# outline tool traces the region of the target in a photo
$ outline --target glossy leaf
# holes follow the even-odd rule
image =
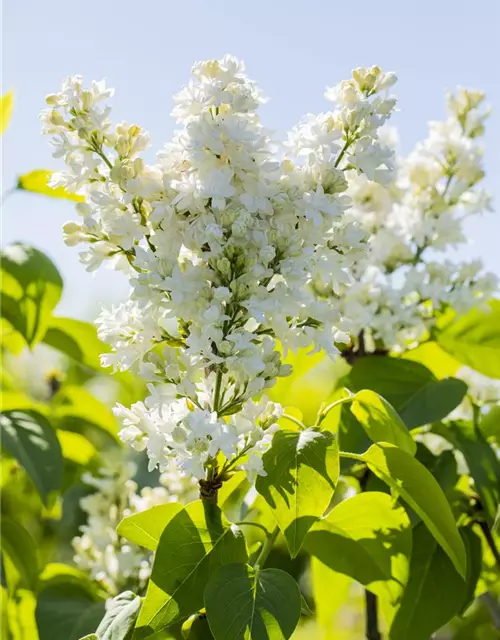
[[[178,503],[170,503],[159,505],[125,518],[120,522],[117,528],[117,533],[131,542],[150,550],[154,551],[157,547],[162,533],[167,525],[177,513],[182,510],[182,505]]]
[[[308,552],[313,555],[332,570],[349,576],[365,586],[376,594],[386,596],[393,602],[397,601],[408,578],[409,559],[411,554],[412,540],[410,521],[403,507],[396,505],[394,499],[388,494],[376,492],[367,492],[358,494],[339,503],[326,517],[315,524],[307,536],[305,545]]]
[[[106,602],[106,612],[95,633],[100,640],[125,640],[129,637],[129,633],[133,628],[141,606],[141,598],[130,591],[126,591]]]
[[[430,382],[422,388],[413,396],[399,408],[401,417],[409,429],[411,429],[443,419],[461,403],[467,391],[467,385],[461,380],[454,378],[447,378]]]
[[[399,412],[400,407],[430,382],[436,380],[435,376],[422,364],[408,360],[386,356],[375,356],[371,355],[356,360],[348,378],[348,386],[355,391],[366,389],[374,391],[384,398]]]
[[[60,445],[55,432],[45,417],[33,411],[7,411],[0,415],[0,422],[2,438],[2,445],[21,465],[30,477],[46,505],[51,501],[52,495],[60,489],[62,480],[63,459]]]
[[[12,89],[6,93],[0,98],[0,134],[3,134],[9,124],[12,115],[14,99],[14,93]]]
[[[216,505],[200,501],[196,501],[189,504],[169,521],[160,538],[146,595],[138,620],[136,633],[138,638],[147,637],[155,631],[182,620],[203,607],[203,591],[208,581],[218,567],[235,562],[245,562],[247,557],[244,538],[238,529],[230,525]]]
[[[78,640],[87,634],[92,634],[97,628],[105,613],[105,602],[91,596],[86,588],[77,584],[71,580],[66,583],[61,580],[54,583],[50,582],[42,589],[38,597],[36,612],[36,617],[40,640]]]
[[[404,423],[391,405],[383,398],[373,391],[368,390],[364,390],[357,393],[354,397],[351,406],[351,411],[363,428],[373,442],[388,442],[397,446],[414,456],[416,449],[416,444]]]
[[[433,430],[453,444],[463,454],[479,495],[485,516],[490,527],[493,525],[500,502],[500,463],[492,448],[486,440],[479,429],[474,427],[473,422],[461,421],[454,421],[446,424],[434,425]]]
[[[36,544],[29,532],[19,523],[8,517],[2,515],[1,522],[1,535],[0,540],[2,553],[8,556],[20,577],[24,586],[35,591],[39,573],[39,565]],[[17,588],[18,585],[12,585],[8,584],[9,588]]]
[[[38,250],[21,243],[14,243],[2,250],[2,280],[1,284],[2,304],[2,315],[4,327],[4,341],[8,349],[11,343],[15,345],[14,350],[18,350],[20,336],[31,347],[42,339],[47,329],[53,310],[59,301],[61,296],[63,284],[61,277],[56,267],[48,257]]]
[[[466,555],[463,543],[459,534],[450,505],[436,480],[428,470],[414,458],[402,450],[388,443],[380,443],[372,447],[358,458],[364,460],[371,471],[387,484],[418,514],[441,546],[449,556],[460,575],[465,576],[466,572]]]
[[[280,430],[275,433],[271,447],[263,456],[264,469],[267,475],[257,477],[256,488],[268,504],[285,538],[292,557],[297,555],[309,530],[316,520],[322,516],[332,499],[339,473],[339,462],[337,440],[330,432],[310,428],[302,431]]]
[[[477,308],[447,325],[445,329],[439,332],[436,339],[439,345],[452,356],[462,363],[489,377],[500,378],[500,300],[490,300],[489,309],[485,310]]]
[[[23,190],[59,199],[65,199],[77,202],[82,202],[86,199],[84,197],[70,192],[63,187],[50,187],[48,183],[54,172],[49,170],[42,169],[38,169],[22,175],[18,178],[17,189]]]
[[[218,569],[207,584],[204,598],[208,621],[215,640],[284,640],[291,636],[299,621],[301,610],[301,596],[297,583],[289,574],[277,569],[256,570],[248,565],[242,564],[230,564]]]
[[[466,594],[465,582],[452,563],[426,527],[420,524],[413,531],[413,549],[411,561],[409,581],[391,627],[389,636],[390,640],[426,640],[437,630],[457,614],[460,610]]]

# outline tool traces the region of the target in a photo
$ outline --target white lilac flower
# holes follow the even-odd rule
[[[480,411],[487,410],[500,402],[500,381],[492,379],[464,365],[455,373],[455,377],[462,380],[466,383],[468,388],[467,393],[460,405],[447,417],[447,420],[472,420],[474,416],[474,406]]]
[[[77,567],[88,574],[95,580],[112,596],[130,588],[140,592],[145,588],[151,569],[152,553],[122,538],[117,534],[116,529],[122,518],[147,510],[157,505],[175,501],[185,503],[196,497],[196,487],[190,479],[183,475],[170,463],[168,470],[160,478],[162,486],[144,488],[138,493],[136,483],[132,480],[136,470],[134,463],[125,461],[122,456],[115,458],[108,454],[106,467],[99,470],[99,476],[83,475],[83,482],[96,491],[81,499],[80,505],[87,518],[86,523],[80,528],[81,534],[73,539],[72,544],[75,552],[74,561]]]
[[[498,288],[497,278],[493,274],[485,273],[481,260],[455,263],[446,258],[440,260],[438,255],[467,241],[463,223],[466,216],[490,210],[490,197],[479,185],[483,177],[481,136],[488,110],[483,108],[484,96],[479,92],[463,89],[448,97],[448,117],[446,122],[430,122],[429,135],[407,158],[399,159],[391,181],[384,183],[374,182],[367,172],[348,171],[346,175],[352,205],[346,214],[359,224],[368,236],[368,252],[363,253],[350,269],[355,281],[337,291],[330,289],[337,297],[343,315],[350,319],[352,334],[357,335],[363,332],[365,349],[404,349],[414,345],[431,331],[439,315],[451,307],[460,314],[485,303]],[[386,130],[382,130],[380,139],[389,140]]]
[[[261,124],[257,110],[263,100],[257,86],[247,78],[243,63],[228,55],[222,59],[196,63],[190,83],[176,96],[174,113],[180,128],[159,154],[156,166],[145,165],[139,153],[148,146],[148,136],[136,125],[111,126],[109,108],[102,103],[111,94],[101,82],[86,91],[80,77],[66,79],[61,93],[48,98],[50,108],[42,115],[45,133],[53,134],[57,157],[64,157],[68,169],[54,177],[58,184],[80,190],[87,202],[78,208],[82,220],[65,225],[66,243],[87,245],[81,259],[91,271],[107,260],[116,268],[127,269],[132,289],[128,302],[101,315],[98,321],[100,337],[112,346],[112,353],[103,356],[103,363],[121,370],[132,368],[149,382],[150,395],[144,403],[115,409],[123,424],[122,439],[138,450],[147,449],[151,468],[167,469],[172,459],[184,471],[203,481],[219,465],[220,474],[241,465],[252,476],[263,473],[261,457],[269,443],[282,409],[260,396],[289,370],[276,346],[279,340],[286,356],[287,349],[324,349],[332,358],[338,355],[337,343],[348,342],[349,321],[337,300],[323,293],[326,287],[337,291],[351,283],[351,268],[367,247],[358,222],[344,215],[351,202],[347,194],[347,171],[387,184],[394,166],[393,153],[377,134],[395,107],[395,99],[386,94],[396,77],[377,68],[354,70],[352,78],[326,94],[335,103],[332,111],[305,119],[291,133],[286,151]]]

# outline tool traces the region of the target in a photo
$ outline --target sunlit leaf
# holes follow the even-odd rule
[[[443,331],[437,333],[437,342],[441,347],[457,360],[489,377],[500,378],[500,300],[490,300],[489,309],[485,310],[477,308],[448,325]]]
[[[57,433],[58,439],[61,447],[63,458],[81,466],[86,466],[98,452],[89,440],[80,434],[68,431],[59,430]]]
[[[63,284],[61,277],[56,267],[48,257],[38,250],[21,243],[15,243],[6,247],[2,252],[2,280],[1,284],[3,331],[2,341],[15,352],[23,347],[23,341],[19,341],[20,336],[31,347],[42,339],[47,329],[54,308],[60,300]]]
[[[416,450],[416,445],[405,424],[391,405],[383,398],[374,392],[369,390],[364,390],[357,393],[353,398],[351,409],[352,412],[367,434],[373,442],[389,442],[414,455]]]
[[[6,93],[0,98],[0,135],[5,131],[9,124],[13,110],[14,94],[13,90],[11,90]]]
[[[77,202],[84,202],[84,197],[67,191],[64,187],[50,187],[48,183],[54,172],[49,170],[42,169],[38,169],[23,175],[18,178],[17,189],[23,190],[59,199],[65,199]]]
[[[373,444],[368,451],[358,458],[365,461],[371,471],[391,487],[420,517],[427,526],[443,549],[448,554],[460,575],[465,576],[466,572],[466,554],[462,540],[459,534],[449,502],[435,479],[427,469],[413,457],[395,446],[387,443]]]
[[[182,509],[182,505],[178,503],[167,503],[169,504],[158,505],[146,510],[124,518],[119,524],[117,528],[117,533],[133,543],[153,551],[157,548],[162,532],[175,515]]]
[[[1,522],[1,535],[0,539],[2,554],[6,554],[13,564],[22,582],[22,586],[35,591],[39,573],[39,562],[37,552],[36,543],[30,534],[22,525],[10,518],[2,515]],[[16,588],[20,585],[7,585]]]
[[[230,525],[216,505],[202,501],[197,501],[189,504],[169,521],[160,538],[146,595],[139,616],[136,633],[138,638],[148,637],[154,632],[179,621],[183,620],[203,607],[203,591],[209,579],[219,566],[236,562],[246,562],[247,558],[244,539],[240,531]]]
[[[500,463],[492,448],[481,432],[472,422],[462,421],[453,421],[446,424],[437,424],[433,426],[433,431],[449,441],[457,449],[462,452],[480,497],[482,507],[489,526],[493,526],[500,501]]]
[[[286,640],[291,636],[299,621],[301,610],[301,596],[297,583],[289,574],[277,569],[269,569],[257,570],[245,564],[229,564],[218,569],[206,585],[204,598],[208,621],[212,632],[216,640],[243,640],[247,639]]]
[[[316,557],[332,570],[349,576],[379,595],[387,595],[392,602],[397,601],[408,578],[409,561],[412,545],[410,521],[403,507],[396,505],[394,499],[388,494],[370,491],[362,493],[341,502],[324,518],[316,523],[307,536],[305,545],[308,552]]]
[[[62,480],[63,460],[61,449],[56,433],[44,416],[33,411],[8,411],[1,414],[0,419],[2,438],[2,445],[21,465],[30,477],[46,505],[50,503],[53,495],[60,489]]]
[[[256,488],[266,501],[284,535],[292,557],[297,555],[308,531],[315,521],[323,515],[333,496],[339,473],[339,462],[337,441],[335,436],[329,432],[310,428],[302,431],[279,430],[274,436],[272,445],[263,457],[265,476],[259,476],[256,483]]]
[[[421,524],[416,527],[413,536],[413,549],[410,567],[410,577],[400,605],[392,624],[389,636],[390,640],[422,640],[429,637],[455,615],[459,612],[466,595],[466,586],[462,576],[458,573],[450,559],[438,544],[426,527]]]

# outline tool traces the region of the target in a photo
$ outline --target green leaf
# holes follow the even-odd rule
[[[373,444],[368,451],[356,458],[365,461],[370,470],[388,485],[416,512],[451,559],[460,575],[465,576],[466,572],[466,553],[449,503],[436,480],[426,468],[413,457],[393,445],[386,443]]]
[[[96,328],[90,323],[63,317],[52,317],[50,325],[43,339],[44,343],[63,353],[82,366],[96,372],[107,374],[112,370],[101,367],[100,360],[100,354],[110,353],[110,346],[102,342],[97,336]],[[112,379],[119,383],[128,394],[127,402],[132,403],[144,397],[144,383],[129,372],[114,373]]]
[[[1,522],[1,536],[0,540],[2,553],[8,556],[16,569],[23,582],[24,586],[31,590],[35,590],[38,581],[39,567],[36,544],[29,532],[19,523],[8,517],[2,515]],[[9,588],[13,586],[17,589],[17,585],[9,585]]]
[[[52,415],[52,421],[57,428],[70,431],[79,432],[88,437],[93,429],[103,431],[115,441],[118,441],[118,426],[117,421],[111,410],[83,387],[65,385],[53,400],[55,405]]]
[[[443,419],[460,404],[467,392],[467,385],[461,380],[454,378],[447,378],[429,383],[419,390],[416,394],[400,407],[400,414],[407,427],[411,429]]]
[[[297,555],[309,530],[316,520],[323,515],[333,496],[339,473],[338,447],[336,438],[331,432],[309,428],[302,431],[280,430],[274,435],[271,447],[263,456],[264,469],[267,475],[257,477],[256,489],[269,505],[278,524],[284,535],[292,558]]]
[[[372,441],[377,442],[381,441],[391,443],[399,447],[414,456],[416,449],[416,443],[410,435],[406,426],[392,406],[383,398],[373,391],[368,390],[364,390],[357,393],[354,397],[351,406],[351,411]]]
[[[474,600],[477,584],[481,574],[483,557],[482,556],[482,547],[481,538],[473,531],[471,527],[461,527],[460,530],[467,552],[467,562],[466,593],[460,611],[462,614],[471,605]]]
[[[447,495],[452,492],[459,479],[456,459],[452,451],[448,450],[441,451],[438,455],[433,454],[423,443],[419,442],[417,446],[417,451],[416,458],[432,475],[437,481],[443,492]]]
[[[93,370],[99,371],[103,370],[100,364],[100,354],[105,353],[109,351],[109,347],[99,340],[96,329],[92,324],[82,321],[69,318],[59,317],[52,317],[47,333],[44,337],[44,342],[50,346],[62,352],[75,361]]]
[[[7,127],[10,121],[13,109],[14,95],[13,89],[5,93],[0,99],[0,134],[3,134]]]
[[[474,309],[451,323],[443,330],[437,333],[437,342],[444,350],[462,363],[489,377],[500,378],[500,300],[490,300],[488,310]]]
[[[103,591],[100,587],[98,583],[85,573],[71,566],[60,563],[47,563],[39,577],[39,590],[42,591],[47,588],[59,585],[65,586],[70,585],[76,586],[79,590],[84,591],[91,600],[99,600],[107,596],[107,592]]]
[[[92,633],[90,634],[88,634],[81,638],[80,640],[99,640],[98,636],[96,634]]]
[[[301,609],[301,596],[297,583],[289,574],[277,569],[266,569],[258,571],[246,564],[231,564],[220,568],[212,577],[206,586],[204,598],[208,621],[215,640],[284,640],[291,636],[299,621]]]
[[[105,602],[94,598],[88,593],[87,589],[76,584],[72,580],[67,583],[59,581],[44,588],[39,594],[36,609],[36,618],[40,640],[78,640],[87,634],[92,634],[99,624],[105,613]]]
[[[31,347],[43,338],[50,320],[52,311],[60,300],[63,284],[60,274],[55,266],[48,257],[38,250],[21,243],[14,243],[5,248],[1,253],[2,261],[2,281],[1,285],[2,303],[2,315],[5,332],[5,343],[8,349],[12,343],[18,351],[20,336]]]
[[[96,449],[90,441],[82,435],[74,432],[59,430],[57,434],[62,451],[62,455],[64,459],[84,467],[87,466],[97,453]]]
[[[3,447],[20,463],[30,477],[46,505],[49,505],[54,493],[60,489],[62,481],[63,459],[60,445],[55,432],[45,417],[33,411],[7,411],[0,415],[0,423]]]
[[[160,538],[146,595],[138,620],[136,633],[138,638],[148,637],[155,631],[182,620],[203,607],[203,590],[210,577],[219,566],[235,562],[245,562],[247,558],[244,539],[240,530],[230,525],[216,505],[202,501],[196,501],[189,504],[170,520]]]
[[[463,454],[479,495],[485,516],[489,526],[493,526],[500,501],[500,463],[492,448],[486,440],[479,429],[474,427],[473,422],[461,421],[454,421],[449,423],[433,425],[433,431],[447,440]]]
[[[480,419],[479,428],[486,439],[490,440],[490,439],[500,445],[500,404],[497,404],[490,407],[489,411],[481,414]]]
[[[150,550],[155,551],[157,547],[162,533],[166,526],[178,512],[182,510],[182,505],[178,503],[170,503],[159,505],[125,518],[120,522],[117,528],[117,533],[131,542]]]
[[[342,627],[342,612],[349,599],[352,588],[353,581],[349,576],[332,570],[317,558],[312,555],[311,562],[311,568],[312,584],[317,624],[324,630],[326,638],[333,638],[336,630]]]
[[[370,389],[385,398],[394,408],[409,429],[443,419],[462,401],[467,389],[466,384],[453,378],[438,380],[431,371],[418,362],[405,359],[382,356],[369,356],[356,361],[349,375],[349,382],[354,390]]]
[[[77,202],[82,202],[86,199],[84,197],[70,192],[63,187],[50,187],[48,183],[54,172],[49,170],[42,169],[38,169],[22,175],[18,178],[17,189],[31,192],[59,199],[65,199]]]
[[[407,581],[412,544],[411,528],[409,518],[402,506],[396,506],[394,498],[387,494],[376,492],[365,492],[342,501],[327,516],[316,523],[307,536],[305,546],[308,552],[332,570],[349,576],[357,581],[378,595],[387,596],[392,603],[397,602]]]
[[[34,593],[25,589],[17,589],[15,596],[7,599],[6,606],[6,613],[8,620],[9,633],[5,636],[5,640],[39,640],[35,616],[36,598]],[[1,639],[4,640],[3,634]]]
[[[431,635],[459,612],[465,597],[466,591],[465,583],[446,554],[442,550],[426,527],[420,524],[413,531],[413,549],[410,567],[410,578],[395,616],[389,634],[390,640],[427,640]]]
[[[357,391],[368,389],[374,391],[384,398],[399,412],[401,407],[421,389],[431,382],[436,380],[435,376],[424,366],[417,362],[386,356],[375,356],[371,355],[356,360],[348,377],[348,386]]]
[[[402,358],[409,360],[418,362],[428,368],[436,378],[440,379],[454,376],[461,365],[457,360],[452,357],[439,346],[437,342],[431,341],[419,345],[419,346],[402,354]]]
[[[182,626],[182,638],[189,640],[213,640],[213,636],[209,627],[206,613],[196,613],[186,620]]]
[[[129,633],[133,628],[141,606],[141,598],[130,591],[126,591],[106,602],[106,612],[104,617],[96,630],[96,634],[99,640],[125,640],[129,637]]]

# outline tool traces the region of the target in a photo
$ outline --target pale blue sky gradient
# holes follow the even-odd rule
[[[63,77],[81,73],[88,81],[105,77],[116,90],[113,118],[140,124],[151,133],[155,152],[170,138],[175,124],[171,118],[172,96],[188,80],[192,62],[231,53],[245,60],[249,75],[257,80],[270,100],[261,111],[266,126],[283,131],[289,128],[306,112],[320,112],[328,107],[323,97],[324,89],[349,76],[351,68],[376,64],[398,73],[399,81],[396,87],[400,109],[393,122],[399,127],[404,153],[426,135],[427,121],[444,117],[444,93],[459,84],[485,90],[495,110],[489,122],[486,138],[487,185],[499,202],[500,93],[498,68],[500,0],[359,0],[355,1],[297,0],[208,1],[128,0],[3,0],[3,90],[15,89],[14,116],[3,140],[3,191],[15,184],[16,176],[34,168],[59,168],[59,161],[53,160],[46,140],[41,139],[38,113],[44,106],[44,95],[58,91]],[[126,289],[123,276],[102,270],[92,278],[77,261],[77,249],[64,247],[60,225],[74,216],[71,203],[16,192],[6,200],[3,212],[3,243],[18,239],[31,243],[48,253],[62,271],[66,287],[59,313],[79,317],[93,317],[97,306],[124,296]],[[500,274],[500,217],[492,214],[471,221],[467,227],[474,244],[460,251],[460,256],[482,256],[488,268]]]

